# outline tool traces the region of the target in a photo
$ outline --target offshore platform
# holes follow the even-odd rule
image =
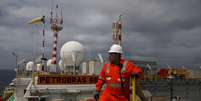
[[[51,8],[50,15],[50,23],[51,29],[53,33],[53,45],[50,59],[47,59],[45,52],[46,43],[45,38],[45,16],[34,19],[29,22],[31,24],[39,22],[43,24],[42,39],[42,49],[41,56],[37,59],[27,61],[25,65],[16,64],[16,76],[9,85],[4,91],[3,97],[5,101],[95,101],[93,97],[95,90],[95,84],[97,81],[97,75],[106,60],[99,53],[99,60],[92,60],[84,61],[86,51],[84,46],[79,42],[75,41],[71,41],[67,42],[61,47],[60,52],[60,58],[58,55],[58,43],[59,33],[63,28],[63,20],[62,9],[57,3],[56,7],[56,12],[53,12],[53,7]],[[154,61],[149,61],[139,60],[133,59],[134,63],[143,69],[145,74],[144,79],[139,82],[142,86],[142,88],[149,101],[200,101],[201,97],[201,79],[199,78],[191,79],[189,75],[194,73],[190,73],[185,70],[179,71],[181,70],[173,69],[163,71],[157,70],[157,63]],[[122,44],[123,33],[122,29],[123,25],[122,20],[122,15],[120,15],[118,19],[112,25],[112,43],[123,45]],[[176,70],[176,72],[172,71]]]

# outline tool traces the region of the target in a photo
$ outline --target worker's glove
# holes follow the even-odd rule
[[[134,73],[130,76],[133,78],[139,78],[139,74],[135,73]]]
[[[99,100],[99,97],[100,93],[98,92],[97,91],[94,95],[94,99],[97,101]]]

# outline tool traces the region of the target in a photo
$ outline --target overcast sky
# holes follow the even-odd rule
[[[63,9],[64,25],[64,29],[59,34],[59,47],[66,42],[73,40],[80,41],[85,46],[88,53],[104,52],[111,46],[112,33],[112,22],[117,18],[119,14],[123,14],[123,43],[124,53],[131,56],[147,58],[155,58],[160,66],[200,66],[201,64],[201,0],[58,0]],[[49,18],[51,5],[51,0],[0,0],[0,64],[0,68],[3,69],[8,68],[13,69],[15,65],[15,58],[12,54],[12,52],[16,52],[21,58],[24,57],[36,56],[40,54],[40,50],[42,37],[42,30],[40,25],[34,26],[28,25],[26,22],[33,18],[44,15]],[[49,58],[50,54],[53,36],[48,25],[46,26],[47,52],[46,54]],[[56,3],[56,0],[53,1]]]

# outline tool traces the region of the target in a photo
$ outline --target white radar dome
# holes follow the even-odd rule
[[[76,63],[76,65],[80,65],[83,60],[85,55],[85,51],[84,46],[80,43],[76,41],[70,41],[66,43],[62,46],[60,53],[61,59],[64,65],[67,66],[74,66]]]
[[[34,62],[30,61],[26,64],[26,71],[32,71],[34,67]]]

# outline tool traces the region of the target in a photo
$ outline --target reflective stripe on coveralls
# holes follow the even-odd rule
[[[128,62],[129,61],[125,61],[121,70],[121,73],[126,72],[126,66]],[[110,72],[110,65],[112,64],[108,63],[106,70],[106,73],[109,74]]]
[[[115,83],[117,84],[112,83],[108,84],[110,86],[108,87],[115,88],[120,88],[121,86],[121,84],[119,84]],[[128,85],[124,84],[123,84],[124,87]]]
[[[121,80],[122,79],[122,80],[123,81],[119,84],[115,83],[109,83],[108,86],[112,88],[119,88],[123,86],[123,87],[128,86],[124,84],[122,85],[121,83],[122,83],[126,80],[124,79],[120,78],[118,78],[118,81],[121,81]],[[125,73],[126,72],[126,68],[128,61],[125,61],[122,68],[121,67],[120,74],[121,76],[121,73]],[[111,73],[110,72],[110,62],[107,66],[106,71],[107,74]],[[106,80],[111,80],[111,77],[106,77]],[[122,87],[122,89],[123,89],[123,88]]]

